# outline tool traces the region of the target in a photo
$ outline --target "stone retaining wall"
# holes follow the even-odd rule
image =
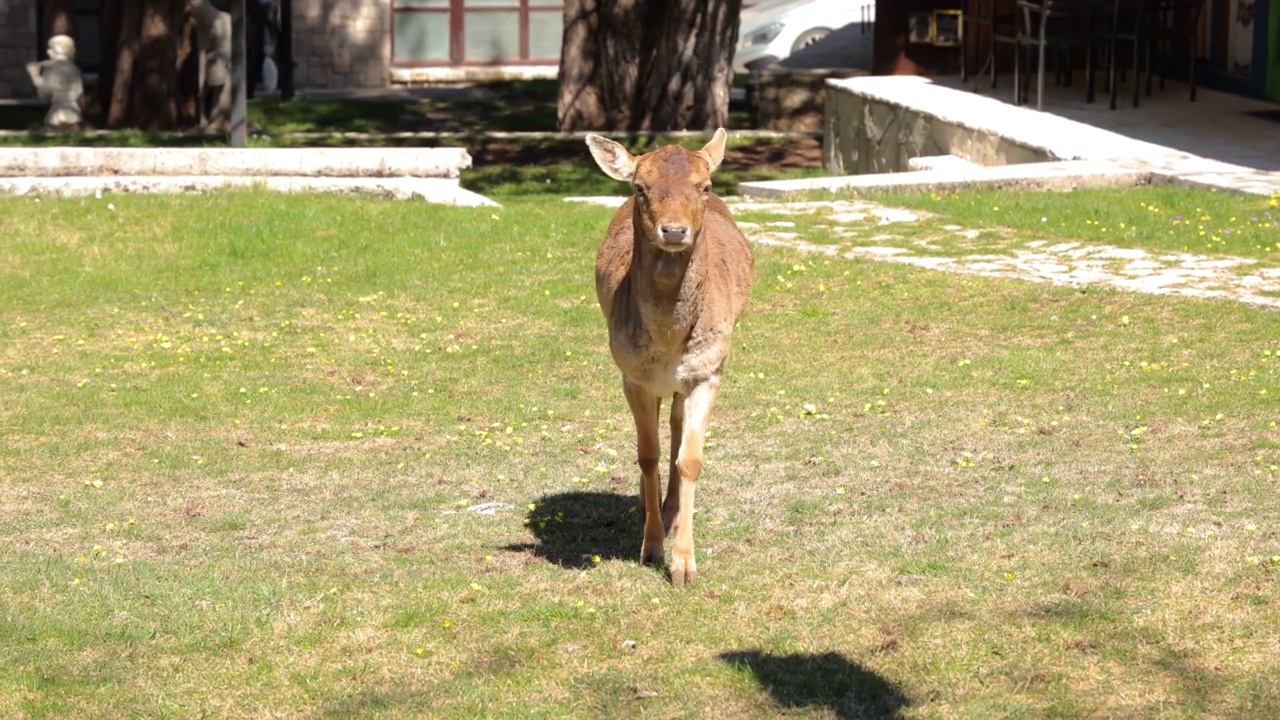
[[[494,205],[492,201],[460,186],[460,172],[470,166],[471,156],[462,148],[301,148],[238,149],[224,148],[17,147],[0,149],[0,194],[73,196],[108,193],[210,192],[229,187],[250,187],[281,192],[363,192],[401,199],[420,197],[428,201],[461,205]]]
[[[865,174],[907,171],[909,159],[927,156],[954,155],[980,165],[1008,165],[1062,159],[1045,149],[1015,142],[997,132],[958,120],[945,118],[916,106],[908,99],[898,100],[860,91],[858,84],[829,80],[824,119],[824,166],[827,171],[838,175]]]

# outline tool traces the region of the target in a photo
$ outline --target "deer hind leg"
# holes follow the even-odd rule
[[[673,585],[682,585],[693,582],[696,577],[696,565],[693,540],[693,518],[695,489],[702,467],[704,438],[711,410],[718,392],[719,378],[715,377],[695,387],[684,400],[682,437],[679,455],[675,463],[679,474],[678,507],[674,523],[675,538],[670,568]]]
[[[662,519],[668,538],[674,532],[680,506],[680,474],[678,464],[683,436],[685,396],[678,393],[672,399],[670,418],[670,432],[671,444],[669,460],[668,486],[662,509]]]
[[[660,400],[637,385],[624,380],[624,391],[635,422],[637,442],[637,460],[641,473],[640,497],[644,523],[641,563],[659,565],[663,563],[665,534],[661,517],[661,502],[658,469],[660,449],[658,427]]]

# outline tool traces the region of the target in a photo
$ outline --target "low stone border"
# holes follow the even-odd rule
[[[471,157],[463,148],[142,148],[42,147],[38,148],[0,148],[0,192],[19,194],[81,195],[108,192],[205,192],[228,186],[248,186],[283,192],[317,191],[334,192],[366,192],[402,199],[420,197],[430,202],[464,205],[496,205],[489,199],[460,187],[460,171],[471,166]]]
[[[0,149],[0,177],[31,176],[49,177],[119,175],[195,175],[345,177],[407,177],[458,178],[462,170],[471,166],[471,156],[462,148],[144,148],[119,147],[22,147]]]
[[[99,176],[95,177],[48,177],[0,178],[0,194],[74,197],[112,193],[207,193],[229,188],[257,188],[274,192],[317,192],[366,194],[400,200],[421,199],[434,203],[467,206],[498,206],[496,202],[463,188],[455,181],[439,178],[413,178],[403,177],[379,178],[280,176]]]

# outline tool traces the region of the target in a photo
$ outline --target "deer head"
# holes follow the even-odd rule
[[[594,158],[602,170],[612,178],[632,184],[634,195],[634,214],[636,239],[668,252],[681,252],[691,249],[702,228],[707,199],[712,194],[710,177],[724,158],[726,134],[721,127],[702,149],[694,151],[675,145],[669,145],[636,157],[618,143],[598,135],[588,135],[586,141]]]

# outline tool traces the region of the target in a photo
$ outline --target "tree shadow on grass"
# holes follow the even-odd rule
[[[781,709],[796,710],[812,707],[829,709],[837,718],[887,720],[900,717],[901,712],[910,702],[901,689],[891,682],[836,653],[779,655],[756,650],[721,653],[720,659],[729,665],[748,668]]]
[[[579,569],[593,565],[596,560],[625,559],[639,559],[642,531],[638,496],[596,492],[571,492],[544,496],[535,501],[527,516],[527,526],[536,539],[535,543],[522,543],[505,546],[503,550],[530,553],[562,567]]]

